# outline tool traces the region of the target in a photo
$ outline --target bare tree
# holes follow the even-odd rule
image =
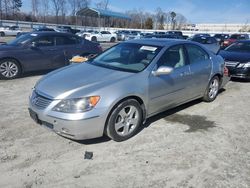
[[[38,13],[39,5],[39,0],[31,0],[32,14],[32,16],[37,17]]]
[[[60,0],[59,2],[60,12],[59,10],[62,19],[62,23],[66,22],[65,21],[65,19],[67,12],[66,8],[67,6],[67,5],[66,2],[67,4],[66,0]]]
[[[96,2],[96,7],[100,9],[108,10],[109,2],[109,0],[103,0],[101,1],[97,3]]]
[[[161,8],[157,8],[156,11],[155,17],[156,23],[156,28],[159,29],[164,29],[164,26],[166,18],[166,13],[163,12]]]
[[[176,28],[174,28],[180,30],[186,26],[187,20],[182,14],[178,13],[177,14],[175,20],[175,22]]]
[[[40,4],[40,8],[41,12],[40,13],[43,19],[43,23],[44,22],[48,21],[46,19],[49,13],[49,5],[50,1],[48,0],[41,0]]]
[[[59,13],[62,12],[62,6],[61,8],[62,4],[66,1],[64,0],[52,0],[52,4],[54,9],[54,11],[56,18],[56,22],[58,25],[59,21]]]
[[[79,10],[84,8],[90,6],[91,2],[91,0],[68,0],[68,3],[71,10],[69,11],[71,11],[71,15],[74,16],[75,16],[77,11],[79,11]]]
[[[171,18],[171,21],[172,29],[175,30],[176,20],[175,21],[176,13],[175,12],[171,12],[170,14]]]
[[[11,8],[11,1],[9,0],[3,0],[2,5],[5,15],[5,19],[7,19],[10,14],[9,15]]]

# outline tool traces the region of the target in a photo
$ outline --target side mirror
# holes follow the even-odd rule
[[[157,70],[152,72],[153,75],[155,76],[166,75],[170,74],[173,70],[173,68],[168,66],[160,66]]]

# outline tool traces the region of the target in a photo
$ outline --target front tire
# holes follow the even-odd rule
[[[119,142],[124,141],[130,138],[136,134],[138,129],[142,122],[142,110],[141,106],[137,101],[133,99],[129,99],[120,103],[111,113],[111,114],[107,122],[106,131],[107,136],[111,138],[113,140]]]
[[[203,100],[206,102],[211,102],[215,100],[218,94],[220,86],[220,81],[218,76],[214,76],[210,81],[203,97]]]
[[[0,32],[0,36],[3,37],[5,36],[5,33],[4,32]]]
[[[20,76],[21,72],[21,68],[19,64],[16,60],[12,59],[5,59],[0,61],[0,78],[3,79],[7,80],[10,79],[14,79]]]

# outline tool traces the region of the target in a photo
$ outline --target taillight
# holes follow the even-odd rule
[[[225,65],[224,67],[224,76],[229,76],[229,71],[227,67]]]

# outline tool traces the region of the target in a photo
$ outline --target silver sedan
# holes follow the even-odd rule
[[[207,102],[215,100],[219,90],[228,82],[229,78],[222,58],[214,54],[198,44],[190,41],[173,40],[144,39],[146,40],[135,40],[121,43],[111,48],[93,59],[81,64],[68,66],[50,73],[41,79],[35,86],[30,97],[29,104],[29,108],[30,116],[38,123],[65,137],[77,140],[89,139],[103,136],[105,134],[115,141],[123,141],[135,135],[139,128],[149,117],[166,110],[199,98]]]

